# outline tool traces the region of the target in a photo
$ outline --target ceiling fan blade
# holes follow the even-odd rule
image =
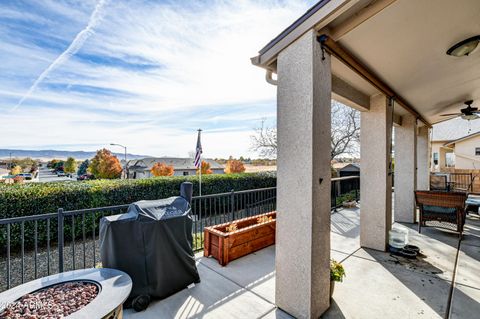
[[[461,113],[453,113],[451,114],[443,114],[439,116],[460,116],[463,114]]]

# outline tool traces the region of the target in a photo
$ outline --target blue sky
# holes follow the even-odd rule
[[[255,156],[250,150],[250,137],[263,118],[273,123],[275,116],[275,88],[265,82],[263,71],[250,64],[250,57],[312,5],[314,1],[289,0],[279,1],[208,1],[46,0],[37,1],[3,0],[0,4],[0,68],[1,148],[84,150],[95,150],[112,142],[124,144],[129,147],[129,152],[159,156],[185,156],[195,147],[197,127],[204,129],[203,141],[204,155],[208,157]]]

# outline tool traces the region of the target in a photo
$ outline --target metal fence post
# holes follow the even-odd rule
[[[231,203],[231,206],[232,220],[235,220],[235,216],[234,203],[234,198],[235,192],[234,194],[234,189],[231,190],[231,196],[230,194],[231,200],[230,199]]]
[[[334,185],[334,212],[337,212],[337,183],[335,180]]]
[[[58,247],[59,269],[59,273],[63,272],[64,270],[64,216],[63,212],[64,212],[63,208],[59,208],[57,214],[57,224],[58,228],[57,239]]]

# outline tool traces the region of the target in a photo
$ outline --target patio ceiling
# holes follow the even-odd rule
[[[480,47],[468,57],[454,57],[446,55],[446,50],[455,43],[480,33],[480,0],[424,0],[420,1],[402,0],[380,0],[374,1],[361,0],[343,1],[343,7],[348,9],[342,11],[333,19],[329,15],[329,21],[318,21],[312,26],[321,33],[328,34],[409,103],[431,124],[446,119],[439,114],[457,112],[462,107],[465,100],[474,99],[474,106],[480,107]],[[378,91],[338,60],[332,58],[332,73],[360,91],[368,95],[374,94]],[[276,64],[271,59],[265,67],[271,67]],[[317,10],[332,10],[325,5]],[[401,115],[406,112],[397,108],[396,112]],[[269,55],[265,51],[260,55]]]
[[[438,114],[457,112],[465,100],[474,99],[478,105],[480,97],[480,50],[467,57],[453,57],[445,54],[448,48],[460,41],[480,33],[480,0],[425,0],[419,1],[397,0],[378,14],[358,26],[340,39],[339,43],[355,54],[357,58],[378,75],[417,109],[429,122],[434,123],[444,119]],[[337,72],[334,65],[333,73]]]

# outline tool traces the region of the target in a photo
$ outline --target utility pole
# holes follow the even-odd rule
[[[123,145],[114,143],[110,143],[110,145],[115,146],[119,146],[124,148],[124,162],[125,160],[124,170],[125,178],[128,179],[127,163],[127,147]]]

